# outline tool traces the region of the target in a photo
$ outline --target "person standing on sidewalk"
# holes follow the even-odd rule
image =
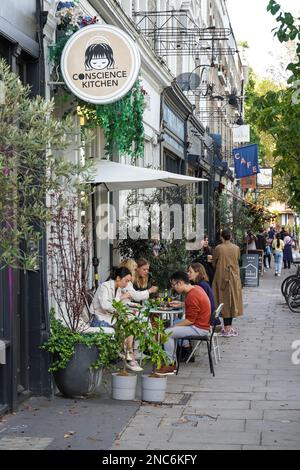
[[[222,243],[215,248],[213,260],[215,268],[215,275],[213,285],[214,298],[217,305],[224,303],[222,314],[224,324],[224,328],[220,334],[220,335],[225,337],[238,336],[238,332],[232,327],[233,318],[243,315],[242,285],[241,285],[239,264],[240,256],[240,248],[231,242],[231,234],[229,230],[226,229],[222,231],[221,236]]]
[[[214,275],[214,270],[212,262],[212,256],[213,250],[209,244],[209,240],[207,235],[205,235],[204,238],[201,243],[201,248],[198,254],[198,255],[194,261],[196,263],[201,263],[204,267],[208,276],[210,286],[211,284],[212,286]]]
[[[291,268],[291,264],[293,261],[292,247],[293,241],[291,237],[290,232],[284,239],[284,248],[283,255],[284,269],[289,269]]]
[[[276,234],[276,238],[273,242],[272,246],[275,260],[275,276],[276,276],[280,277],[282,268],[283,258],[284,243],[281,237],[280,233]]]
[[[264,258],[265,268],[267,269],[271,269],[271,244],[268,239],[266,242],[265,254]]]

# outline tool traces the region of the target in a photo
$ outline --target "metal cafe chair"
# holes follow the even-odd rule
[[[216,326],[217,326],[217,321],[223,308],[224,304],[222,302],[218,307],[212,314],[211,319],[211,323],[212,327],[209,335],[187,336],[188,337],[176,338],[179,343],[179,351],[177,367],[176,375],[178,375],[180,364],[182,352],[183,341],[187,340],[191,342],[192,341],[197,341],[189,357],[186,362],[187,363],[189,362],[202,342],[206,343],[207,347],[208,356],[209,360],[210,370],[213,376],[215,376],[213,363],[211,351],[212,353],[212,349],[215,356],[216,364],[217,362],[217,358],[221,359],[219,348],[219,343],[214,335]],[[218,357],[216,352],[218,348]],[[217,341],[213,343],[214,339]]]

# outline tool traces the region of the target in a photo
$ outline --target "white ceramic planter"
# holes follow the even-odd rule
[[[137,379],[137,375],[131,374],[127,376],[122,376],[117,373],[112,373],[112,398],[119,400],[133,400],[135,399]]]
[[[165,398],[167,383],[167,377],[150,377],[147,375],[142,375],[142,400],[152,402],[162,402]]]

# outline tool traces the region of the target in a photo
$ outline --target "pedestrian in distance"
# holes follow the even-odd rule
[[[252,233],[251,231],[248,231],[246,237],[245,242],[246,248],[246,252],[248,252],[250,250],[256,250],[256,238]]]
[[[206,234],[201,242],[201,247],[194,261],[195,263],[199,263],[203,265],[207,274],[209,280],[209,284],[212,285],[214,276],[214,270],[212,260],[213,262],[213,250],[211,246],[209,244],[209,239],[207,235]]]
[[[291,267],[291,263],[293,262],[293,258],[292,249],[293,242],[292,238],[290,234],[286,235],[283,241],[284,242],[283,259],[284,265],[284,269],[290,269]]]
[[[275,260],[275,276],[276,276],[280,277],[281,275],[283,259],[284,241],[281,239],[281,234],[277,232],[276,238],[273,242],[272,246]]]

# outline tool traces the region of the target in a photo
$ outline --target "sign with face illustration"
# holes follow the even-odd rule
[[[129,36],[117,27],[97,24],[85,27],[80,30],[70,37],[64,48],[61,59],[61,69],[66,84],[73,94],[85,101],[97,104],[105,104],[114,102],[120,100],[133,86],[137,78],[140,67],[140,55],[137,46]]]

